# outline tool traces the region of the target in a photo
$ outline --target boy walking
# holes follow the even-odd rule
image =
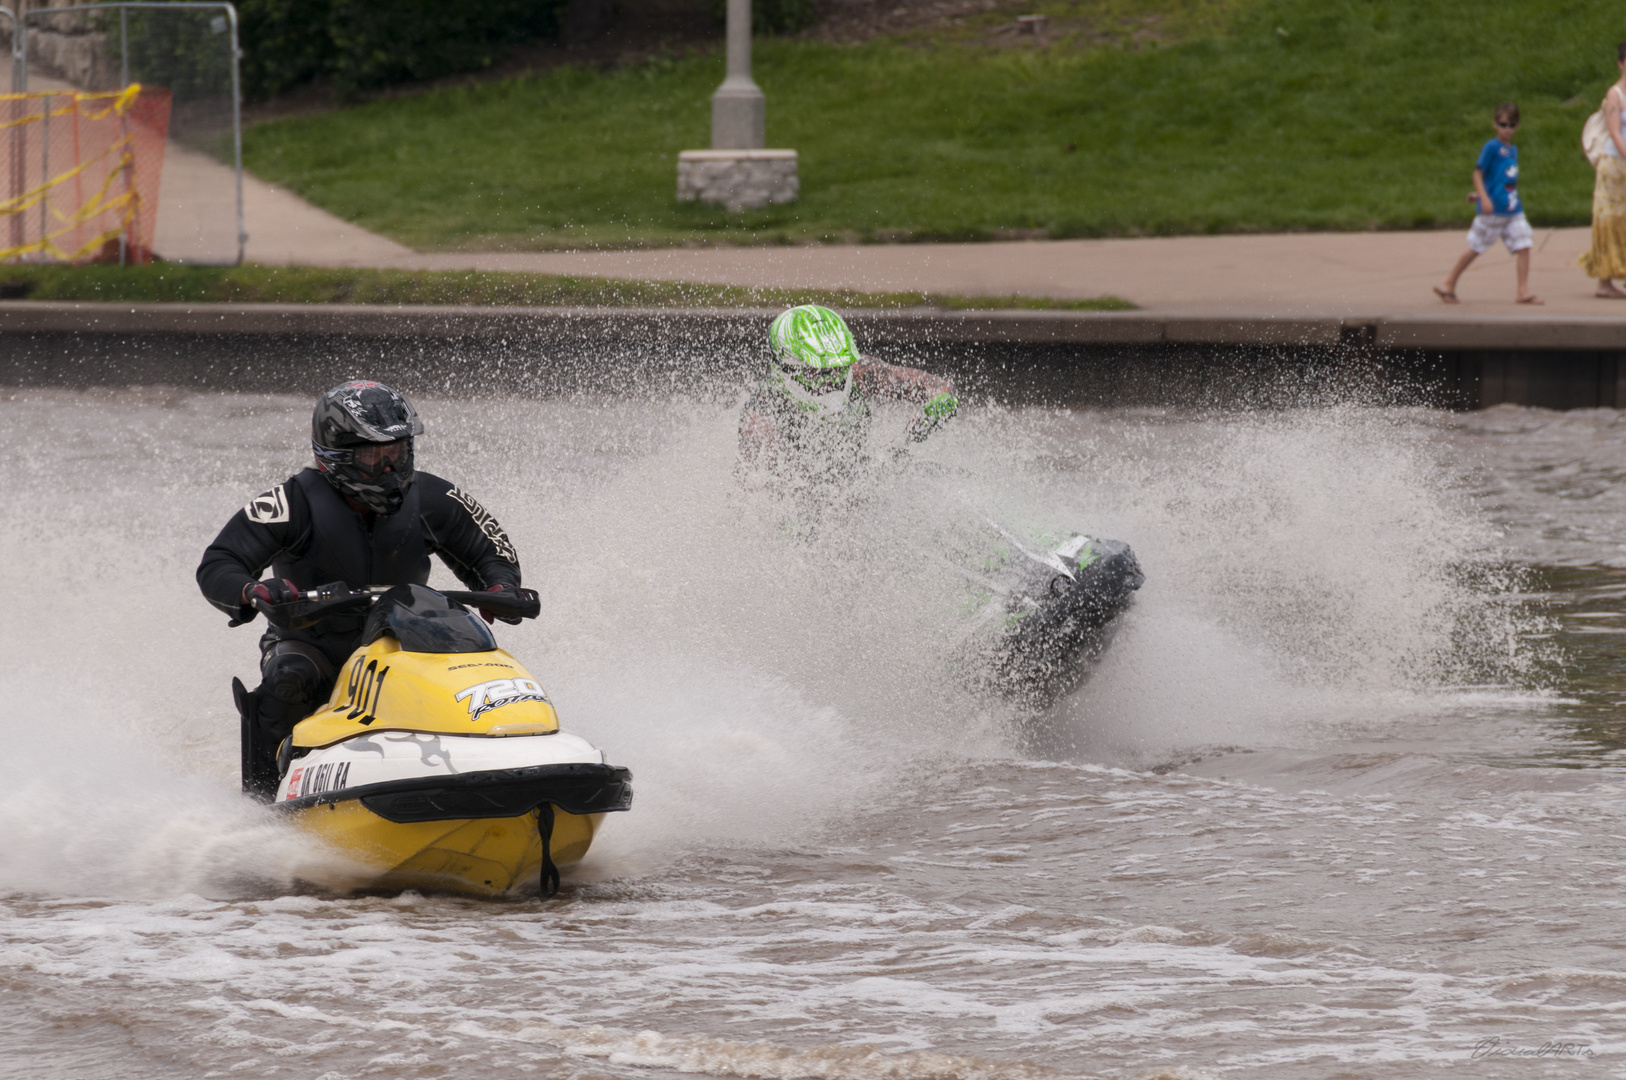
[[[1542,300],[1529,292],[1528,284],[1532,235],[1517,189],[1518,173],[1518,151],[1511,141],[1521,118],[1517,106],[1509,101],[1498,106],[1494,114],[1496,137],[1486,143],[1479,156],[1473,175],[1475,191],[1468,194],[1468,201],[1476,206],[1476,215],[1467,237],[1468,249],[1458,260],[1442,284],[1432,290],[1447,304],[1457,304],[1456,285],[1461,275],[1478,255],[1489,249],[1499,237],[1516,260],[1517,304],[1543,304]]]

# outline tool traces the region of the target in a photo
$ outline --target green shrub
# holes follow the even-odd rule
[[[328,0],[242,0],[239,4],[239,35],[244,54],[240,65],[243,91],[246,97],[257,99],[270,97],[329,73],[335,51],[326,29],[330,4]]]
[[[170,88],[176,103],[230,97],[230,52],[226,19],[219,9],[187,9],[171,10],[144,8],[129,10],[122,22],[108,17],[103,24],[110,33],[111,53],[117,57],[120,33],[126,33],[129,69],[133,79]]]
[[[810,0],[752,0],[752,15],[753,33],[759,35],[784,34],[794,34],[812,25],[816,18],[816,13]],[[710,0],[710,11],[713,18],[720,24],[726,23],[727,0]]]
[[[395,82],[429,79],[490,66],[507,45],[556,35],[565,0],[334,0],[241,0],[239,8],[244,56],[242,67],[244,93],[251,98],[266,98],[318,78],[330,79],[342,97]]]

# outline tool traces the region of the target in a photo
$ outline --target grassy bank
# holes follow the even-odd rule
[[[1067,301],[1012,297],[967,297],[907,292],[895,293],[768,289],[516,273],[418,272],[387,270],[257,267],[218,268],[163,265],[123,268],[99,266],[76,267],[15,265],[0,267],[0,299],[131,302],[339,303],[401,305],[710,307],[776,307],[818,302],[840,308],[883,308],[930,307],[965,310],[1009,309],[1130,310],[1136,305],[1113,297]]]
[[[977,238],[1018,233],[1062,236],[1267,230],[1433,227],[1465,223],[1471,169],[1497,101],[1513,99],[1523,107],[1521,187],[1533,222],[1582,223],[1590,213],[1591,172],[1578,150],[1579,130],[1615,75],[1612,43],[1626,34],[1612,5],[1574,0],[1511,0],[1492,6],[1429,0],[1259,0],[1199,25],[1183,41],[1093,44],[1074,35],[1047,47],[990,48],[962,38],[878,40],[855,46],[782,39],[758,40],[755,73],[768,96],[769,142],[801,153],[802,199],[789,207],[739,215],[674,202],[676,154],[708,143],[708,98],[722,74],[720,56],[660,60],[608,72],[566,68],[531,77],[441,91],[252,128],[244,139],[248,167],[348,219],[420,248],[826,239]]]

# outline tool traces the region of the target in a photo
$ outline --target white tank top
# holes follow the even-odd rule
[[[1626,94],[1621,94],[1619,85],[1610,87],[1609,94],[1620,95],[1622,109],[1617,118],[1616,124],[1617,128],[1616,134],[1621,135],[1621,141],[1626,142]],[[1620,159],[1622,155],[1617,147],[1615,139],[1611,138],[1606,143],[1604,149],[1606,155]]]

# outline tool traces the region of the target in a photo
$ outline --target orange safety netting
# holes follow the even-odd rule
[[[132,84],[121,91],[91,92],[64,90],[0,95],[0,261],[29,257],[67,262],[84,262],[119,257],[118,242],[122,237],[126,262],[150,262],[171,101],[169,90]]]

